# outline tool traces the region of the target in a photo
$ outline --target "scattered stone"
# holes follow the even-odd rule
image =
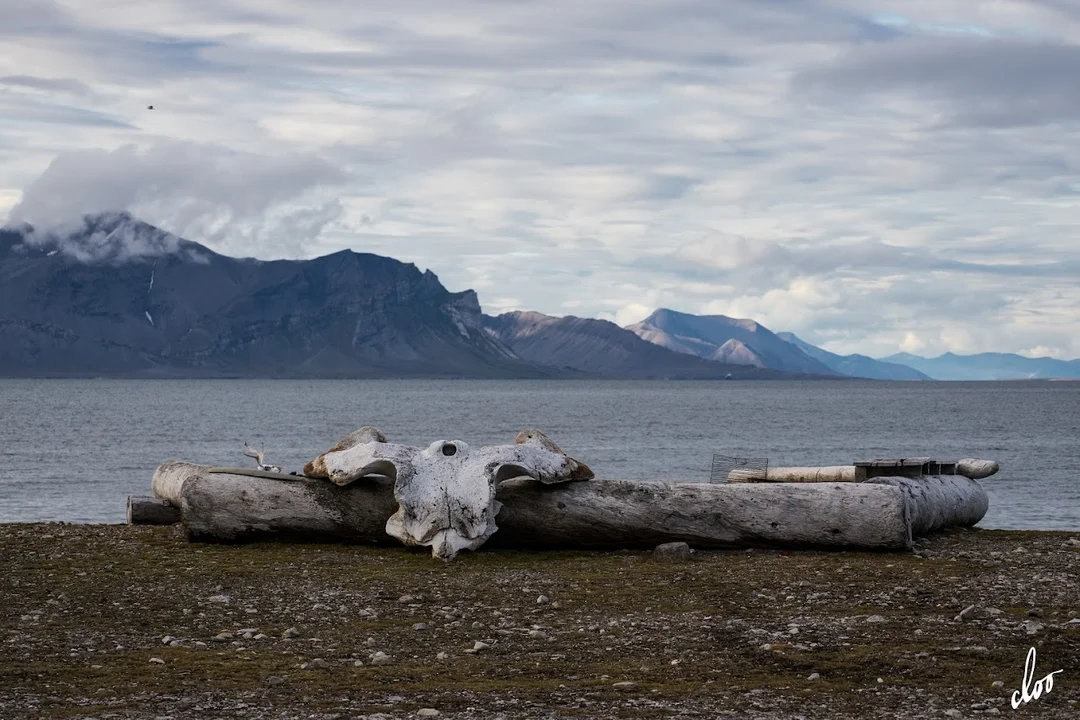
[[[955,618],[955,621],[962,622],[966,622],[972,619],[976,609],[976,605],[969,605],[962,610]]]
[[[873,615],[865,619],[865,623],[883,623],[887,622],[886,617],[879,615]]]
[[[414,630],[418,630],[417,631],[426,629],[426,627],[427,627],[425,623],[417,623],[412,626],[413,631]]]
[[[550,604],[551,602],[550,598],[545,595],[541,595],[537,598],[536,603],[542,605]]]
[[[481,640],[476,640],[474,644],[473,648],[465,650],[465,652],[470,653],[477,653],[486,650],[490,649],[491,645]]]
[[[445,660],[449,658],[449,655],[445,652],[441,651],[436,655],[436,659],[442,661],[440,660]]]
[[[227,631],[223,631],[215,635],[212,639],[217,642],[226,642],[232,640],[234,637],[234,633]]]
[[[270,675],[265,679],[265,683],[269,686],[278,686],[284,683],[284,679],[282,677],[274,675]]]
[[[528,637],[536,639],[546,639],[547,635],[543,632],[539,630],[529,630]]]
[[[422,717],[436,717],[441,714],[439,710],[432,708],[422,708],[417,711],[417,716]]]
[[[161,641],[163,645],[168,645],[176,639],[172,636],[170,636],[166,635]]]
[[[1032,608],[1027,611],[1027,616],[1034,618],[1043,618],[1043,612],[1041,608]]]
[[[1033,620],[1028,620],[1025,624],[1025,628],[1026,634],[1031,635],[1037,634],[1040,631],[1045,627],[1043,623]]]
[[[398,602],[403,603],[411,603],[417,601],[419,598],[416,596],[410,594],[406,594],[398,598]]]
[[[321,658],[315,658],[310,661],[302,664],[301,669],[308,670],[325,669],[329,664]]]
[[[282,639],[290,639],[294,638],[299,637],[300,633],[296,627],[291,627],[287,629],[282,633]]]
[[[1001,680],[997,680],[992,683],[992,687],[995,688],[1001,688],[1004,686],[1004,682]]]
[[[358,659],[353,662],[353,666],[356,667],[363,667],[363,662]]]
[[[149,663],[154,664],[164,665],[165,663],[164,659],[155,657],[153,657],[149,659]]]
[[[373,665],[385,665],[390,663],[392,659],[389,655],[382,651],[378,651],[371,656],[371,661]]]
[[[958,718],[962,717],[962,713],[956,709],[950,709],[943,712],[946,716],[954,718]]]
[[[816,672],[809,674],[806,679],[810,681],[820,680],[820,674]]]
[[[208,598],[208,602],[218,604],[229,604],[230,600],[229,596],[225,595],[213,595]]]
[[[690,559],[692,552],[690,546],[684,542],[672,542],[661,544],[655,547],[653,553],[654,559],[665,561],[684,561]]]
[[[638,687],[637,683],[629,681],[621,681],[613,684],[612,687],[619,690],[626,691],[632,690]]]

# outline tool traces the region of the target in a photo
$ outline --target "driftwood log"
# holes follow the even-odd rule
[[[602,548],[651,547],[663,542],[684,541],[699,548],[804,547],[891,550],[911,548],[912,537],[953,525],[972,525],[980,520],[989,504],[979,484],[956,475],[945,478],[877,478],[868,483],[762,484],[672,484],[602,480],[546,485],[524,478],[505,481],[498,487],[498,532],[489,540],[492,544],[533,549],[565,547]],[[185,531],[192,541],[231,542],[271,538],[388,543],[396,542],[386,531],[387,520],[399,509],[389,479],[374,479],[340,488],[328,482],[253,470],[221,472],[205,466],[173,461],[162,464],[153,475],[153,493],[181,509]]]
[[[737,468],[728,472],[727,481],[732,483],[755,482],[806,483],[831,482],[857,482],[855,465],[846,466],[796,467],[767,467],[763,477],[760,470],[754,469]],[[956,475],[972,479],[982,479],[993,475],[999,471],[999,464],[995,461],[981,459],[967,458],[955,461]]]
[[[178,506],[165,499],[154,497],[142,497],[130,496],[128,499],[126,515],[128,524],[170,525],[181,521],[181,514]]]

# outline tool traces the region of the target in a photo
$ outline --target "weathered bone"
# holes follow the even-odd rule
[[[394,479],[394,494],[399,507],[386,523],[386,532],[408,545],[430,546],[433,556],[448,560],[464,549],[474,550],[480,546],[498,529],[494,519],[502,506],[495,498],[498,484],[505,480],[524,476],[545,483],[592,479],[593,473],[585,464],[566,456],[551,439],[538,430],[522,431],[513,445],[491,446],[474,449],[462,441],[436,441],[425,449],[389,443],[377,428],[364,426],[306,465],[303,472],[309,477],[324,478],[343,486],[365,477],[384,476]]]

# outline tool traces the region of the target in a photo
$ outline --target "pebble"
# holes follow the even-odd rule
[[[546,639],[547,635],[543,632],[539,630],[531,630],[527,633],[530,638],[541,639]]]
[[[371,656],[371,661],[373,665],[385,665],[391,663],[391,657],[382,651],[378,651]]]
[[[233,633],[226,631],[222,631],[213,637],[213,640],[217,642],[225,642],[233,639],[234,637]]]
[[[886,618],[880,615],[872,615],[865,620],[866,623],[883,623],[887,621]]]
[[[352,663],[354,667],[363,667],[363,662],[360,660],[356,660]]]
[[[218,604],[229,604],[230,600],[229,596],[225,595],[213,595],[208,598],[208,602]]]
[[[1034,620],[1028,620],[1025,624],[1025,630],[1028,635],[1033,635],[1039,632],[1045,627],[1043,623],[1038,622]]]
[[[168,636],[168,635],[164,637],[163,636],[161,643],[164,645],[168,645],[173,641],[176,639],[172,636]]]
[[[263,640],[268,638],[268,636],[262,633],[259,633],[255,635],[253,639],[258,640]]]
[[[301,665],[301,669],[307,670],[324,669],[328,667],[328,663],[321,658],[314,658],[314,659]]]
[[[473,648],[465,650],[465,652],[470,653],[475,653],[490,649],[491,645],[487,643],[480,640],[476,640],[474,644]]]
[[[691,558],[692,551],[689,545],[684,542],[673,542],[661,544],[655,547],[653,553],[654,559],[666,561],[685,561]]]
[[[1004,682],[1001,680],[997,680],[992,683],[992,687],[997,688],[1001,688],[1004,686]]]
[[[282,638],[289,639],[299,637],[300,633],[298,629],[294,627],[290,627],[282,633]]]
[[[958,718],[962,717],[962,713],[958,710],[954,709],[949,709],[944,712],[945,715],[949,717]]]
[[[1041,608],[1032,608],[1027,611],[1027,616],[1034,618],[1042,618],[1043,612]]]
[[[417,716],[422,717],[436,717],[440,715],[440,711],[434,708],[422,708],[417,711]]]
[[[971,619],[974,614],[976,607],[975,605],[969,605],[962,610],[955,618],[956,621],[962,622],[966,622]]]
[[[536,603],[542,605],[550,604],[551,602],[550,598],[545,595],[541,595],[537,598]]]
[[[626,691],[635,689],[638,687],[637,683],[629,681],[620,681],[622,682],[617,682],[612,685],[613,688]]]
[[[274,675],[270,675],[265,679],[265,683],[270,686],[276,686],[280,685],[284,683],[284,679],[282,677]]]
[[[816,672],[809,674],[806,679],[810,681],[814,681],[820,679],[820,674]]]
[[[436,656],[437,661],[438,660],[445,660],[449,658],[449,655],[445,652],[439,652]]]
[[[417,623],[412,626],[413,631],[414,630],[418,630],[417,631],[426,629],[426,624],[424,623]]]
[[[414,602],[419,599],[417,596],[406,594],[398,598],[398,602],[403,603],[410,603]]]
[[[155,657],[153,657],[149,659],[149,663],[163,665],[166,663],[163,659]]]

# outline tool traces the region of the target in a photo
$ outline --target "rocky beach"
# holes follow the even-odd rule
[[[687,559],[644,552],[517,552],[485,548],[446,564],[402,547],[265,543],[235,546],[190,544],[178,526],[0,524],[0,715],[6,718],[382,718],[963,718],[1019,713],[1026,718],[1067,718],[1080,714],[1080,532],[956,530],[917,540],[914,553],[803,552],[759,550],[695,553]],[[1023,678],[1032,647],[1037,652],[1028,682]],[[1057,670],[1051,686],[1037,681]]]

